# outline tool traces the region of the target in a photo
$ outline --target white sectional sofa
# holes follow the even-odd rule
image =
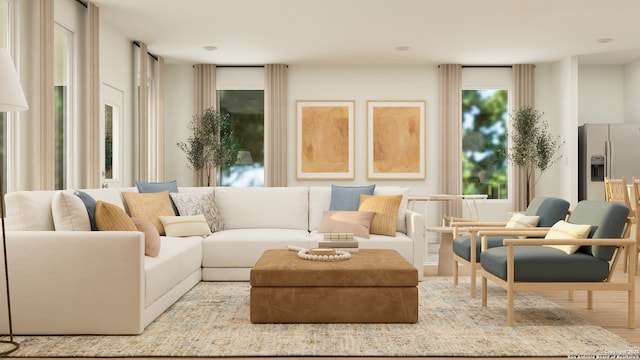
[[[200,281],[247,281],[252,267],[264,250],[294,245],[307,248],[316,247],[323,234],[316,233],[324,211],[329,208],[332,187],[240,188],[217,187],[213,188],[180,188],[179,192],[214,192],[216,206],[225,224],[225,228],[206,237],[161,237],[161,252],[155,257],[145,256],[144,233],[135,231],[55,231],[51,208],[56,191],[24,191],[7,194],[6,234],[14,334],[138,334],[158,316]],[[417,268],[422,269],[425,251],[423,215],[406,209],[407,188],[393,187],[377,187],[374,195],[405,194],[399,213],[397,236],[372,235],[367,239],[359,239],[360,248],[380,248],[395,249]],[[126,209],[121,192],[137,192],[137,188],[82,190],[97,200],[105,201]],[[8,333],[4,281],[0,286],[0,333]],[[4,277],[3,267],[0,274]]]

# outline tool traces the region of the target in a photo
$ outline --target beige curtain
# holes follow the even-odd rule
[[[148,92],[147,81],[148,75],[147,56],[147,45],[143,42],[139,42],[138,71],[139,74],[138,79],[138,149],[138,180],[143,181],[149,181],[149,141],[148,102]]]
[[[44,190],[51,190],[55,188],[55,172],[54,109],[54,50],[53,46],[54,40],[54,5],[53,1],[47,0],[39,0],[40,14],[39,19],[40,27],[39,38],[40,36],[39,82],[38,86],[39,92],[39,103],[40,113],[38,118],[39,140],[39,189]]]
[[[85,184],[87,188],[98,188],[102,178],[100,172],[100,82],[99,70],[100,68],[99,59],[99,9],[94,3],[90,2],[87,4],[88,12],[88,40],[87,44],[88,52],[88,75],[87,94],[88,100],[86,136],[87,156],[85,167]]]
[[[217,106],[216,97],[216,65],[212,64],[194,64],[195,78],[194,84],[195,86],[194,92],[195,96],[194,109],[194,114],[199,114],[204,110],[208,108]],[[207,175],[207,172],[202,170],[195,173],[195,186],[207,186],[207,181],[209,177],[211,183],[210,186],[216,186],[217,182],[217,178],[215,169],[212,169]]]
[[[265,159],[264,169],[265,177],[265,186],[287,186],[287,72],[288,66],[281,64],[269,64],[265,66],[265,113],[264,117],[265,127],[264,135]]]
[[[164,135],[164,84],[165,80],[164,67],[164,58],[158,55],[157,66],[157,79],[156,83],[157,85],[157,102],[156,133],[156,147],[155,151],[156,157],[155,161],[156,165],[155,181],[164,181],[164,156],[165,152],[164,150],[165,146]]]
[[[513,76],[513,109],[516,111],[523,106],[535,106],[534,85],[534,72],[535,66],[530,64],[518,64],[512,66]],[[526,181],[526,175],[524,169],[520,167],[514,168],[513,192],[513,211],[525,211],[530,201],[535,195],[535,185],[530,184],[529,198],[527,200]]]
[[[439,66],[440,127],[441,129],[441,160],[440,168],[441,182],[441,190],[443,194],[457,195],[462,194],[462,159],[461,155],[462,149],[461,126],[462,128],[461,99],[461,88],[462,66],[458,64],[445,64]],[[462,214],[462,201],[452,201],[444,203],[444,213],[450,216],[460,217]],[[425,223],[429,220],[425,218]]]

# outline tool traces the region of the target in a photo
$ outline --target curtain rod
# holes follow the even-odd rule
[[[463,65],[460,67],[465,68],[512,68],[512,65]]]
[[[157,61],[158,61],[158,57],[155,55],[147,51],[147,54],[153,58]],[[140,45],[138,41],[133,41],[133,44],[139,47],[140,47]]]

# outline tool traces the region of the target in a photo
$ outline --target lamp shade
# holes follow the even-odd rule
[[[243,150],[239,150],[237,156],[236,163],[234,164],[239,165],[252,165],[253,161],[252,156],[250,151]]]
[[[29,108],[12,59],[9,53],[6,49],[0,48],[0,112],[23,111]]]

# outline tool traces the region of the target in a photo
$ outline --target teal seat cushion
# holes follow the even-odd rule
[[[543,246],[515,246],[514,251],[514,281],[519,282],[595,282],[604,281],[609,275],[609,262],[582,252],[569,255],[562,251],[554,248]],[[484,270],[504,280],[507,280],[507,246],[491,248],[482,252],[480,261]]]
[[[453,240],[452,247],[454,253],[464,259],[470,262],[470,246],[471,236],[468,234],[460,236]],[[487,236],[487,249],[503,245],[503,239],[506,237],[498,236]],[[476,240],[476,262],[480,262],[481,243],[481,239],[478,237]],[[513,239],[513,236],[508,237]]]

